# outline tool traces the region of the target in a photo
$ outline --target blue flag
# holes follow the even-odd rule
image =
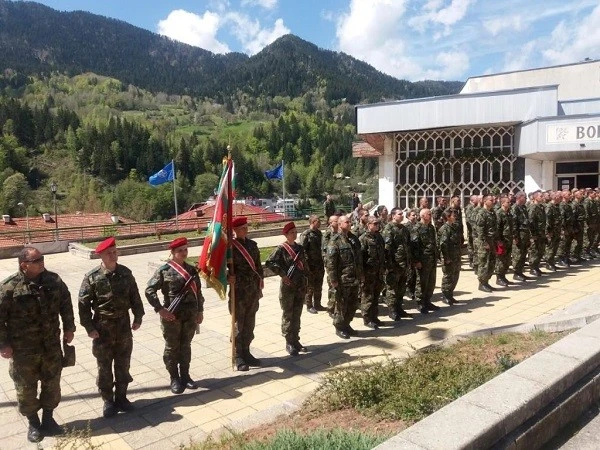
[[[150,176],[148,182],[153,186],[157,186],[170,181],[174,181],[174,165],[173,160],[165,166],[165,167],[155,174]]]
[[[282,180],[283,178],[283,161],[280,163],[274,168],[270,170],[265,171],[265,175],[267,179],[277,179]]]

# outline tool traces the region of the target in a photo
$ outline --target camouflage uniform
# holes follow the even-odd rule
[[[498,238],[498,231],[497,218],[493,209],[488,210],[483,206],[478,213],[475,223],[475,227],[478,241],[477,246],[478,250],[477,257],[478,262],[477,266],[477,278],[481,284],[487,285],[494,271],[496,259],[496,246]]]
[[[185,262],[180,266],[196,281],[197,296],[189,286],[184,293],[180,292],[187,281],[169,264],[165,264],[158,268],[147,284],[145,295],[148,301],[157,313],[164,307],[168,309],[175,297],[179,294],[183,294],[179,304],[173,313],[175,317],[175,321],[167,321],[161,318],[161,327],[165,344],[163,355],[163,360],[168,373],[175,375],[180,370],[182,378],[189,376],[189,371],[191,359],[191,343],[197,328],[197,321],[198,313],[203,311],[204,298],[201,291],[201,287],[197,269]],[[160,289],[165,302],[162,305],[157,294]]]
[[[586,214],[584,206],[582,201],[574,200],[573,199],[572,204],[574,220],[573,239],[575,242],[572,252],[574,258],[579,261],[582,259],[583,243],[584,231],[586,219]]]
[[[532,244],[529,250],[529,262],[530,270],[534,271],[539,270],[540,262],[544,254],[546,241],[546,214],[544,205],[541,203],[531,202],[528,207],[528,213]]]
[[[568,202],[562,200],[559,206],[561,215],[561,221],[563,228],[563,232],[559,246],[557,255],[560,260],[568,266],[571,252],[571,245],[573,240],[574,230],[574,215],[572,205]]]
[[[471,215],[473,214],[475,207],[472,203],[468,203],[465,207],[464,212],[467,231],[467,248],[469,260],[472,264],[473,260],[473,242],[472,223]]]
[[[397,314],[402,312],[403,308],[403,299],[406,289],[409,270],[411,269],[410,248],[410,232],[408,228],[401,224],[391,222],[386,225],[383,234],[385,243],[386,261],[385,283],[386,289],[386,301],[390,317],[394,318]]]
[[[545,255],[545,259],[546,263],[549,267],[553,267],[555,263],[555,259],[561,239],[562,221],[560,210],[560,206],[551,201],[546,207],[546,233],[548,238]]]
[[[129,309],[133,312],[134,318],[133,323],[141,324],[144,310],[136,282],[131,271],[125,266],[118,264],[112,273],[100,265],[86,274],[80,288],[78,305],[80,322],[88,334],[95,330],[99,333],[99,338],[93,339],[92,352],[97,360],[98,371],[97,385],[103,401],[113,401],[113,372],[112,367],[114,362],[114,375],[115,397],[120,398],[125,397],[128,384],[133,380],[129,372],[131,355],[133,346]]]
[[[329,280],[333,283],[337,281],[337,286],[334,291],[335,305],[333,324],[337,330],[347,330],[358,306],[359,290],[359,286],[362,275],[362,270],[363,266],[359,240],[350,232],[346,235],[340,233],[336,234],[329,242],[327,251],[326,268]]]
[[[75,332],[74,317],[70,294],[66,285],[56,273],[45,270],[34,280],[27,280],[21,271],[4,280],[0,288],[0,347],[11,346],[14,353],[10,361],[9,373],[14,382],[19,412],[26,417],[37,413],[39,409],[52,410],[56,408],[61,398],[60,378],[62,369],[62,359],[59,314],[62,321],[64,332]],[[41,385],[41,392],[38,400],[38,381]]]
[[[597,202],[590,197],[586,197],[583,202],[584,207],[586,214],[586,232],[584,236],[584,247],[586,253],[593,257],[595,256],[595,248],[593,245],[596,240],[597,229],[597,225],[600,213]]]
[[[504,254],[496,256],[495,273],[500,279],[504,280],[507,272],[511,263],[511,259],[513,240],[513,234],[514,226],[512,214],[510,210],[506,211],[502,208],[501,208],[496,211],[496,215],[498,234],[498,241],[501,242],[504,247]]]
[[[365,276],[364,282],[361,285],[361,305],[362,315],[365,323],[376,322],[378,318],[378,301],[383,285],[385,262],[385,243],[380,233],[367,231],[359,239],[361,251],[361,258],[363,262],[363,272]]]
[[[473,269],[475,273],[477,273],[478,265],[479,242],[476,225],[477,218],[480,212],[483,208],[480,206],[474,206],[471,210],[469,218],[467,219],[470,224],[471,228],[472,247],[472,251],[471,256]]]
[[[413,228],[411,235],[411,252],[413,263],[421,263],[421,268],[416,270],[416,290],[415,294],[418,302],[422,308],[431,304],[431,299],[435,288],[436,276],[436,264],[438,253],[436,239],[436,232],[434,227],[431,223],[427,225],[421,222]]]
[[[448,300],[453,300],[453,294],[459,278],[461,266],[461,254],[460,250],[461,244],[461,237],[460,228],[457,222],[451,224],[447,222],[440,229],[438,233],[438,242],[441,258],[443,275],[441,288],[443,296]]]
[[[327,251],[328,245],[330,241],[337,233],[329,228],[323,233],[322,242],[322,256],[324,267],[327,256]],[[330,314],[334,314],[335,304],[335,297],[333,288],[332,288],[330,280],[328,275],[327,279],[328,287],[328,299],[327,310]]]
[[[431,210],[431,222],[434,226],[436,229],[436,231],[440,231],[439,230],[444,223],[444,218],[443,214],[446,208],[446,207],[442,206],[438,204],[433,208]]]
[[[363,224],[359,219],[359,222],[358,222],[353,225],[351,230],[354,235],[358,238],[359,238],[368,231],[367,225]]]
[[[459,207],[450,207],[446,210],[453,212],[456,218],[456,219],[455,223],[459,230],[460,236],[460,242],[461,246],[463,244],[465,240],[464,236],[465,236],[464,230],[463,217],[462,209]]]
[[[523,275],[524,265],[530,243],[530,233],[529,220],[526,207],[525,205],[514,204],[511,208],[511,212],[514,222],[514,234],[515,244],[513,248],[512,262],[515,275]]]
[[[297,243],[294,242],[291,246],[293,250],[298,256],[296,263],[283,245],[279,245],[271,254],[264,265],[281,277],[285,276],[293,265],[295,266],[291,278],[291,286],[286,285],[282,279],[280,283],[280,292],[279,299],[282,310],[282,322],[281,326],[282,334],[286,340],[286,344],[295,344],[299,342],[299,335],[301,320],[302,309],[304,304],[309,274],[307,259],[303,247]]]
[[[309,268],[309,277],[305,301],[308,308],[321,309],[322,290],[325,268],[322,253],[322,232],[319,230],[313,230],[309,228],[302,233],[300,237],[300,243],[305,251]]]
[[[416,287],[416,281],[417,277],[416,274],[416,270],[412,262],[412,257],[411,262],[407,269],[407,278],[406,285],[409,297],[411,295],[413,300],[415,299]],[[410,248],[410,238],[414,229],[418,224],[418,222],[414,224],[410,221],[404,224],[408,232],[409,244],[409,249],[408,254],[411,255]]]

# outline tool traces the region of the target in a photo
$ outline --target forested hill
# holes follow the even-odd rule
[[[151,91],[213,98],[220,103],[230,103],[232,98],[242,92],[254,97],[290,96],[298,97],[310,91],[319,92],[329,102],[345,99],[350,104],[456,93],[461,87],[461,82],[427,81],[413,83],[383,74],[369,65],[343,53],[324,50],[293,35],[285,35],[252,57],[237,53],[220,55],[166,38],[124,22],[84,12],[59,12],[43,5],[31,2],[0,0],[0,70],[10,69],[23,74],[47,74],[53,71],[74,75],[90,72],[112,77]]]

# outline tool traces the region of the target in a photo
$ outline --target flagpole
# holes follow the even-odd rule
[[[283,158],[281,163],[282,167],[282,188],[283,202],[284,218],[285,218],[287,214],[285,198],[285,173],[284,166],[284,162]]]
[[[176,172],[174,162],[174,160],[172,160],[173,174],[173,191],[174,199],[175,213],[176,229],[178,232],[178,209],[176,193]]]
[[[228,204],[227,223],[227,242],[228,254],[232,255],[232,241],[233,237],[232,228],[233,203],[232,180],[232,168],[231,149],[229,145],[227,147],[228,153],[227,162],[228,166],[227,177],[227,200]],[[230,337],[231,335],[231,360],[233,370],[237,369],[236,360],[237,323],[236,316],[236,283],[230,284],[230,294],[231,326]],[[235,269],[232,256],[229,266],[230,270],[229,274],[235,277]]]

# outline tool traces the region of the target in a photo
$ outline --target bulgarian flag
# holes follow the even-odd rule
[[[208,229],[199,259],[198,266],[201,276],[206,279],[208,285],[217,291],[221,299],[225,300],[227,288],[227,264],[231,259],[231,250],[228,244],[232,238],[232,229],[231,225],[233,210],[233,203],[234,191],[233,187],[234,169],[233,161],[229,155],[224,161],[224,165],[218,188],[214,215]]]

